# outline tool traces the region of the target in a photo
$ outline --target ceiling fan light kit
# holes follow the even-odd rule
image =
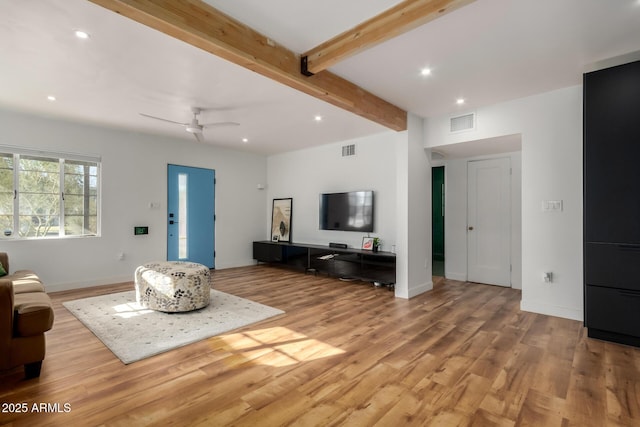
[[[196,121],[192,121],[191,123],[185,126],[185,130],[190,133],[202,133],[203,129],[203,126],[199,125]]]

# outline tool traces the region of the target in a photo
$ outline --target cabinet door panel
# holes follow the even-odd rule
[[[584,174],[585,238],[587,242],[640,243],[640,168],[637,164],[640,154],[640,132],[638,122],[638,111],[640,111],[640,61],[586,74],[584,78]]]

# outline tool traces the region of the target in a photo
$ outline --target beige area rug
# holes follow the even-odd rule
[[[135,290],[65,302],[63,305],[102,341],[123,363],[127,364],[195,342],[270,318],[284,313],[284,311],[215,290],[211,290],[211,302],[209,306],[199,310],[182,313],[164,313],[143,308],[136,303]]]

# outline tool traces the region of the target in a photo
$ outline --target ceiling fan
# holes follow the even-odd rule
[[[198,142],[204,142],[203,132],[204,128],[224,126],[238,126],[240,123],[232,122],[220,122],[201,124],[198,120],[198,115],[204,110],[195,106],[191,108],[193,115],[191,122],[185,123],[179,122],[142,113],[139,115],[153,119],[171,123],[180,125],[184,127],[186,132],[193,134]]]

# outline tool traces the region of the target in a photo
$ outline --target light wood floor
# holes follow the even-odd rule
[[[52,413],[0,414],[0,424],[20,426],[58,425],[75,426],[115,425],[130,426],[144,425],[265,426],[298,425],[398,426],[402,425],[475,426],[573,426],[640,425],[640,349],[588,339],[580,322],[519,311],[520,291],[441,279],[432,291],[410,300],[395,299],[390,291],[359,282],[347,282],[265,266],[214,271],[214,288],[285,310],[285,315],[125,366],[61,305],[62,301],[131,289],[132,283],[53,294],[56,318],[53,330],[47,334],[47,354],[40,379],[23,381],[19,370],[4,372],[0,379],[0,404],[27,402],[31,410],[33,403],[68,404],[71,412]]]

